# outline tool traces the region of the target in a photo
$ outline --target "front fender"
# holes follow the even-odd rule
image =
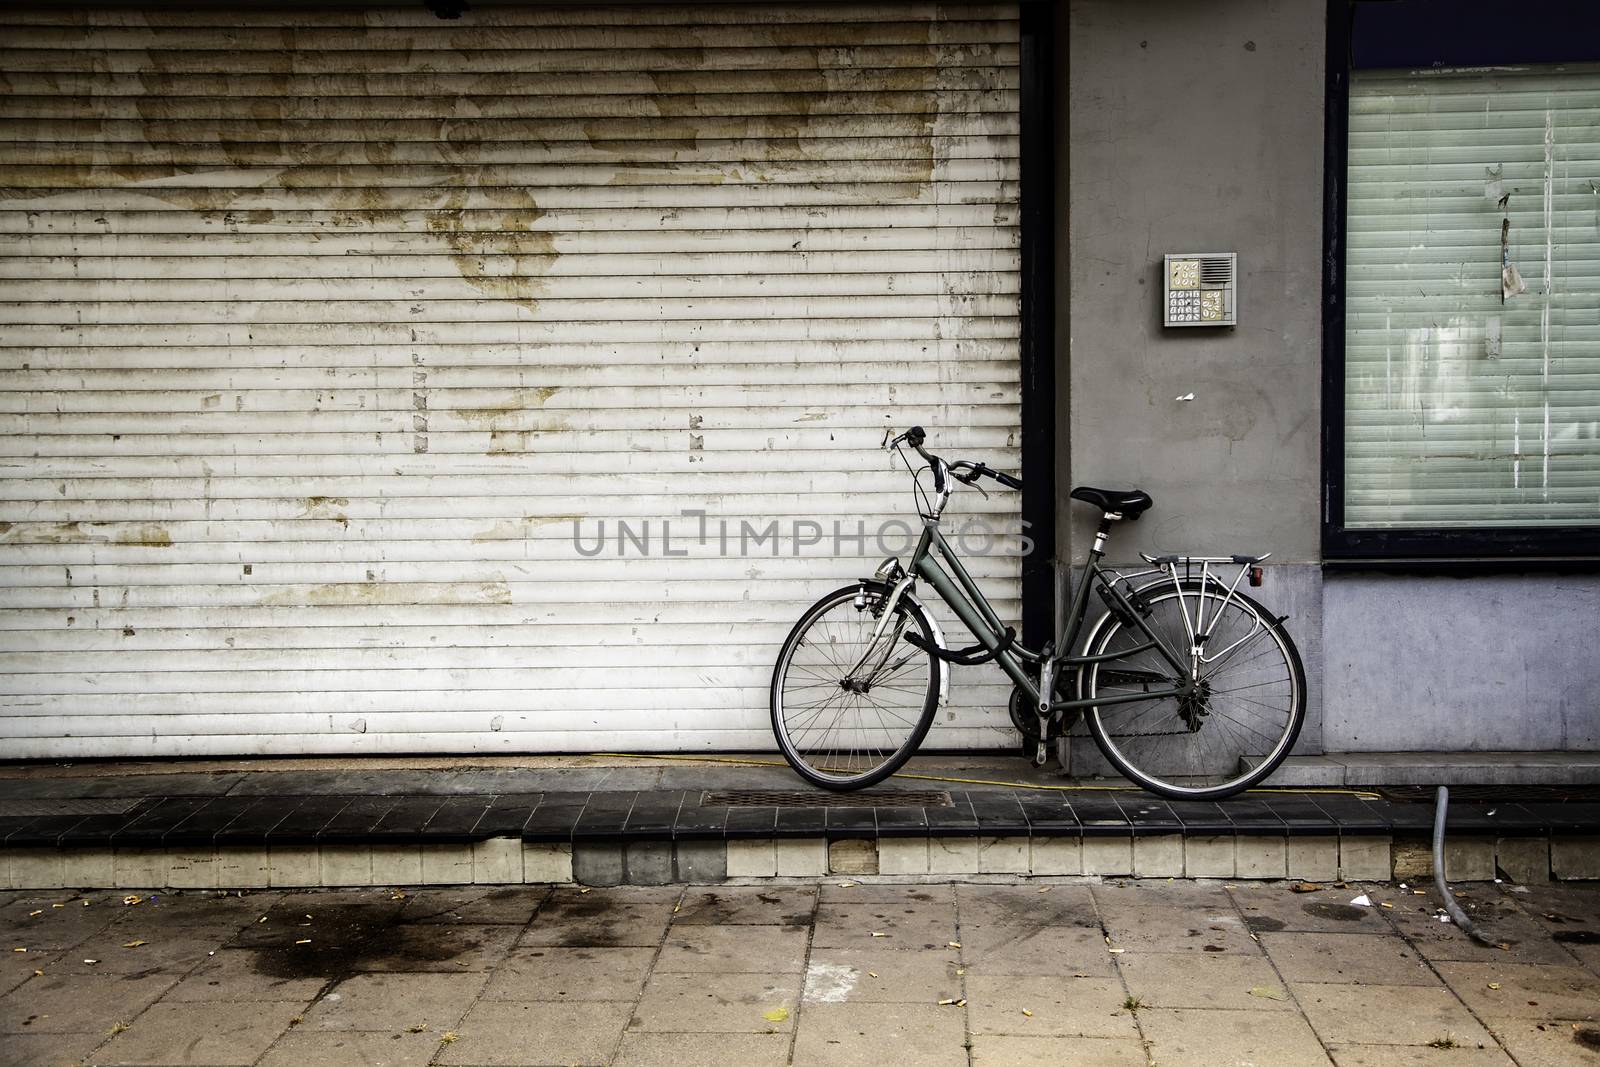
[[[922,615],[928,624],[934,641],[942,651],[949,648],[937,619],[922,604],[911,589],[912,578],[908,576],[893,585],[873,578],[864,578],[859,581],[863,590],[873,590],[886,597],[885,615],[899,600],[905,600]],[[942,707],[947,703],[950,672],[945,662],[935,657],[931,657],[933,668],[939,675],[938,707]]]

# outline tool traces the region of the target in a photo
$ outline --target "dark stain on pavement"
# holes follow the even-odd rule
[[[366,900],[339,901],[322,896],[280,904],[267,913],[265,922],[245,928],[232,946],[253,952],[253,968],[262,976],[282,980],[321,977],[331,980],[381,963],[390,970],[408,970],[407,964],[425,964],[449,961],[478,948],[481,943],[452,926],[401,925],[399,904]]]
[[[1552,939],[1557,942],[1568,944],[1576,944],[1587,945],[1600,944],[1600,933],[1590,930],[1564,930],[1552,933]]]
[[[1306,914],[1317,917],[1341,921],[1362,921],[1371,911],[1357,906],[1321,901],[1310,901],[1302,905],[1302,909]]]
[[[1246,925],[1252,932],[1276,932],[1285,929],[1286,923],[1281,920],[1265,916],[1246,916],[1245,921]]]
[[[1574,1041],[1583,1047],[1600,1051],[1600,1029],[1589,1027],[1578,1027],[1573,1031]]]

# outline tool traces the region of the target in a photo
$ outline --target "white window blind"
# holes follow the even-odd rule
[[[1600,523],[1600,67],[1532,67],[1489,71],[1356,71],[1351,82],[1348,165],[1345,376],[1345,526],[1350,527],[1530,527]]]

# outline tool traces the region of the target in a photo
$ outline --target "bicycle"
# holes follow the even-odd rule
[[[864,788],[893,775],[920,746],[948,692],[948,665],[996,663],[1014,684],[1009,714],[1042,767],[1048,742],[1063,735],[1081,714],[1104,757],[1125,777],[1157,795],[1173,799],[1212,800],[1234,795],[1267,778],[1288,754],[1303,723],[1306,685],[1300,654],[1277,617],[1238,590],[1243,579],[1259,587],[1267,554],[1217,557],[1139,554],[1149,568],[1125,574],[1101,564],[1114,522],[1137,519],[1154,504],[1144,491],[1075,487],[1069,496],[1101,510],[1099,527],[1055,640],[1031,650],[998,616],[939,529],[955,482],[973,486],[983,477],[1020,491],[1022,480],[971,460],[949,463],[925,449],[926,432],[915,426],[886,443],[910,471],[923,530],[907,567],[888,556],[871,576],[823,596],[800,617],[781,647],[771,682],[771,721],[781,752],[798,775],[835,792]],[[952,650],[913,587],[925,580],[978,641],[973,646]],[[1087,617],[1091,588],[1106,605],[1072,656]],[[927,464],[918,470],[906,455],[907,445]],[[923,471],[931,472],[932,498],[921,485]]]

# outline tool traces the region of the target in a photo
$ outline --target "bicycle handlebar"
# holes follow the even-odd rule
[[[1021,490],[1023,486],[1021,479],[991,468],[980,462],[960,461],[950,467],[952,473],[965,468],[971,472],[967,477],[955,474],[958,479],[970,485],[980,477],[989,477],[1013,490]]]
[[[953,477],[969,485],[973,484],[981,477],[988,477],[1009,488],[1020,491],[1023,487],[1022,479],[993,469],[981,462],[962,460],[947,464],[942,459],[925,451],[926,432],[921,426],[913,426],[889,442],[887,447],[894,448],[903,443],[909,445],[927,461],[935,473],[936,491],[943,492],[942,476],[946,471]]]

